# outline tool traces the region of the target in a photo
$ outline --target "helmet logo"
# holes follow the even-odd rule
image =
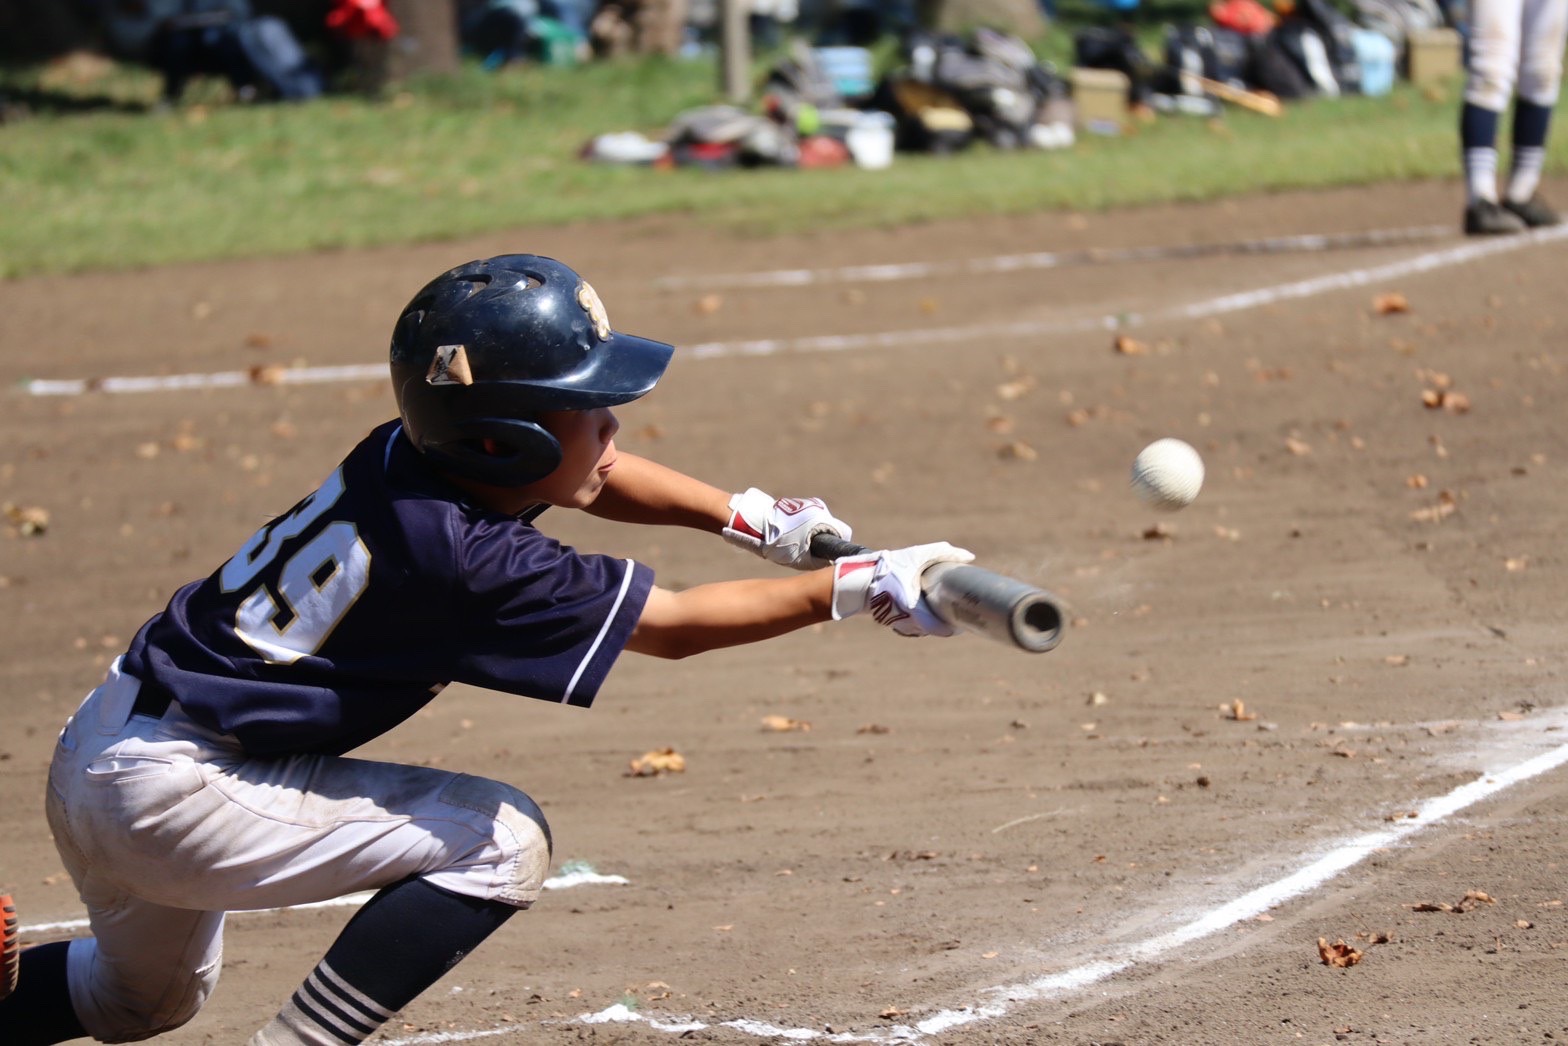
[[[578,286],[576,295],[578,302],[588,315],[600,340],[607,340],[611,334],[611,328],[606,309],[597,293],[589,283],[583,281]]]
[[[430,385],[472,385],[474,382],[464,344],[438,346],[436,349],[426,376],[426,382]]]

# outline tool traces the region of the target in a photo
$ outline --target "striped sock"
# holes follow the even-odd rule
[[[1473,203],[1479,200],[1485,200],[1496,203],[1498,199],[1496,175],[1498,156],[1496,148],[1475,148],[1465,150],[1464,159],[1467,193],[1467,202]]]
[[[433,984],[518,910],[510,905],[451,894],[414,877],[382,889],[355,913],[325,956],[274,1019],[252,1038],[249,1046],[351,1046],[365,1041],[399,1010]]]
[[[1517,147],[1513,154],[1511,173],[1509,178],[1506,198],[1512,203],[1526,203],[1533,197],[1538,189],[1545,156],[1545,147]]]
[[[1461,107],[1460,138],[1467,191],[1467,203],[1474,203],[1479,200],[1497,202],[1497,160],[1496,139],[1499,116],[1497,112],[1467,102]]]
[[[251,1039],[250,1046],[341,1046],[362,1043],[396,1013],[383,1007],[335,974],[324,959],[313,971],[280,1012]]]
[[[1552,114],[1551,108],[1520,99],[1516,104],[1513,120],[1513,154],[1511,172],[1507,189],[1507,200],[1520,204],[1529,201],[1538,189],[1545,157],[1545,146]]]

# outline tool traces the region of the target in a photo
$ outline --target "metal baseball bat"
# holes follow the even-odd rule
[[[1060,606],[1052,594],[1022,581],[968,564],[936,563],[924,570],[920,583],[927,602],[942,619],[955,628],[972,632],[1034,654],[1052,650],[1062,638],[1064,615]],[[822,559],[836,559],[875,551],[828,533],[819,533],[811,538],[811,553]]]

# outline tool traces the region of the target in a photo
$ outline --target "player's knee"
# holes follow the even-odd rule
[[[508,789],[509,799],[501,805],[497,820],[504,833],[512,837],[515,856],[509,863],[513,870],[510,877],[515,896],[530,903],[538,896],[548,875],[553,849],[553,843],[545,816],[530,796],[518,789]]]
[[[210,966],[191,971],[181,983],[168,985],[162,997],[149,1006],[144,998],[98,998],[91,1030],[100,1041],[111,1043],[138,1042],[170,1032],[190,1022],[210,998],[217,983],[222,963],[215,962]]]
[[[1512,56],[1487,50],[1479,50],[1471,56],[1464,93],[1464,101],[1497,112],[1504,112],[1508,107],[1516,80],[1516,68]]]
[[[1521,73],[1518,86],[1519,97],[1533,104],[1549,108],[1555,106],[1559,93],[1562,74],[1562,63],[1561,56],[1543,58],[1526,66]]]
[[[549,868],[553,843],[545,816],[531,797],[515,787],[489,779],[460,775],[444,790],[442,799],[485,816],[490,823],[491,844],[480,852],[470,854],[465,867],[430,877],[432,882],[454,892],[492,897],[524,909],[541,893]]]

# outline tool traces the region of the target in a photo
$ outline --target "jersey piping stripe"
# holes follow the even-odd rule
[[[383,462],[383,467],[384,471],[390,470],[390,460],[397,437],[403,432],[403,426],[400,424],[393,428],[386,443]]]
[[[627,569],[613,605],[606,617],[601,629],[571,678],[561,699],[562,703],[569,703],[578,683],[597,652],[609,630],[615,621],[631,584],[632,576],[638,565],[632,560],[626,559]]]

